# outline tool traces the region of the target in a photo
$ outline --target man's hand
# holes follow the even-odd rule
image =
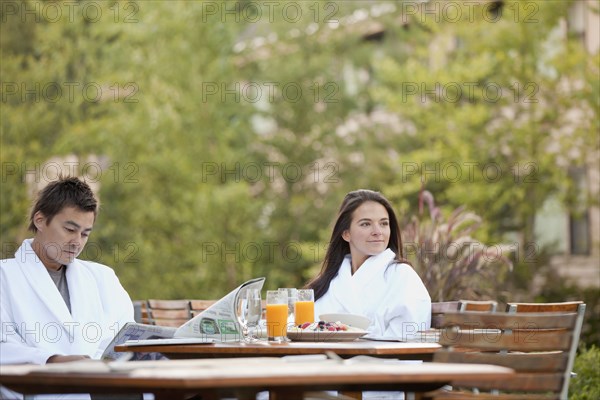
[[[46,362],[47,364],[52,363],[60,363],[78,361],[89,359],[90,359],[90,357],[86,355],[52,355]]]

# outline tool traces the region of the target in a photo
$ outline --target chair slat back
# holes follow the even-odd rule
[[[513,311],[509,313],[464,311],[444,313],[440,318],[440,327],[444,328],[439,341],[445,347],[434,355],[434,361],[442,362],[494,364],[514,368],[517,372],[516,377],[497,382],[480,382],[464,380],[452,384],[454,388],[476,388],[480,391],[492,390],[496,399],[514,398],[514,392],[527,393],[523,397],[549,394],[551,398],[566,399],[565,383],[568,390],[568,379],[571,367],[571,353],[577,348],[585,304],[577,304],[575,313],[572,309],[561,312],[556,312],[560,308],[547,308],[553,312],[539,312],[540,308],[535,308],[536,312],[521,313]],[[472,392],[462,392],[471,396],[477,398]]]
[[[153,321],[153,325],[168,327],[179,327],[189,321],[189,319],[176,319],[172,318],[168,317],[170,318],[153,318],[152,323]]]
[[[460,311],[479,311],[483,312],[488,311],[494,312],[497,308],[497,302],[492,300],[479,301],[471,300],[459,300],[460,305],[459,308]]]
[[[493,364],[510,368],[514,368],[515,365],[519,365],[519,371],[524,372],[558,372],[562,371],[566,368],[568,359],[568,354],[563,352],[541,353],[542,354],[511,352],[513,353],[504,353],[500,358],[496,352],[466,352],[444,351],[436,355],[436,361],[440,362],[457,363]]]
[[[584,303],[581,301],[573,301],[571,302],[549,303],[520,303],[512,302],[507,304],[507,312],[520,312],[530,313],[551,312],[578,312],[579,307]]]
[[[454,326],[466,329],[507,329],[522,330],[561,329],[572,328],[577,318],[577,313],[537,313],[519,314],[488,312],[477,312],[468,311],[464,312],[457,312],[447,313],[441,316],[440,323],[442,328]]]
[[[586,306],[582,301],[571,301],[567,302],[545,303],[517,303],[515,302],[506,304],[508,313],[527,313],[560,312],[577,312],[577,321],[573,333],[573,342],[569,350],[567,362],[562,381],[562,387],[560,393],[560,398],[565,400],[568,396],[568,390],[571,374],[575,359],[582,327]]]
[[[456,311],[459,310],[460,305],[460,301],[447,301],[445,302],[433,302],[431,303],[432,313],[438,314],[442,314],[448,312]]]
[[[485,393],[488,395],[487,399],[496,399],[501,400],[508,399],[512,400],[516,397],[513,393],[509,394],[506,392],[517,392],[521,395],[517,398],[524,400],[530,400],[540,398],[535,396],[543,396],[542,399],[560,399],[556,392],[560,392],[562,375],[561,373],[526,373],[520,372],[517,375],[501,382],[497,382],[470,380],[466,379],[459,382],[459,385],[463,387],[476,387],[479,391],[486,390],[494,391],[501,388],[504,393],[494,394]]]
[[[514,331],[509,333],[501,330],[490,328],[491,329],[471,330],[446,330],[440,335],[439,343],[444,346],[477,349],[483,351],[520,351],[524,352],[529,351],[569,351],[573,332],[565,331],[555,331],[529,330],[525,332]]]
[[[431,302],[431,312],[432,316],[431,321],[431,328],[435,329],[440,327],[441,316],[447,312],[464,311],[495,311],[497,306],[497,302],[493,301],[457,300],[459,301]]]
[[[134,308],[134,321],[140,323],[148,323],[148,315],[145,301],[137,300],[133,301],[132,301]]]
[[[186,320],[190,319],[190,315],[189,311],[184,309],[180,310],[170,310],[152,309],[152,317],[155,319],[179,319]]]
[[[151,310],[155,309],[170,310],[189,310],[189,300],[166,300],[148,299],[148,305]]]
[[[216,303],[217,300],[204,300],[194,299],[189,301],[191,312],[193,317],[199,314],[204,311],[211,306]]]
[[[431,302],[431,328],[439,328],[441,315],[447,312],[452,312],[460,310],[460,301],[447,301],[445,302]]]
[[[149,318],[149,323],[155,325],[174,327],[178,327],[188,321],[192,316],[189,304],[189,300],[170,300],[150,299],[146,301]]]

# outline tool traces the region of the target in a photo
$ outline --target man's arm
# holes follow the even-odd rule
[[[16,324],[10,320],[4,306],[4,302],[0,302],[0,319],[1,323],[0,346],[0,364],[22,364],[26,363],[39,364],[44,364],[50,357],[54,355],[53,352],[37,347],[30,346],[21,335]]]
[[[35,335],[42,336],[39,331],[42,327],[36,327],[20,326],[14,319],[12,313],[11,301],[16,300],[11,298],[11,289],[8,285],[8,279],[0,269],[0,364],[21,364],[25,363],[40,364],[44,364],[53,353],[37,347],[30,346],[22,335],[23,329],[35,337]]]

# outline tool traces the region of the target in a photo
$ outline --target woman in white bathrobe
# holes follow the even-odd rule
[[[63,178],[49,184],[40,193],[31,213],[30,228],[35,238],[25,240],[15,253],[15,258],[0,261],[0,364],[39,364],[75,361],[85,359],[99,359],[104,349],[124,324],[133,320],[133,307],[129,296],[120,283],[113,270],[104,265],[77,259],[87,241],[97,215],[97,200],[88,185],[76,178]],[[0,386],[0,398],[21,398],[18,394]],[[67,398],[90,398],[86,395],[74,395]],[[59,395],[51,395],[44,398],[63,398]]]
[[[408,339],[418,331],[430,328],[431,316],[431,299],[421,279],[402,255],[402,242],[398,221],[390,202],[380,193],[369,190],[357,190],[347,194],[341,206],[332,234],[320,274],[306,286],[313,289],[315,294],[315,314],[334,313],[346,313],[359,314],[367,317],[372,321],[368,329],[370,336]]]

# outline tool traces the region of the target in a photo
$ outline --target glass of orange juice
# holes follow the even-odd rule
[[[301,325],[305,323],[314,323],[314,293],[313,289],[299,289],[297,292],[297,299],[295,305],[295,325],[297,326]]]
[[[288,296],[287,292],[278,290],[268,290],[266,300],[267,301],[266,308],[266,319],[268,340],[273,341],[282,342],[287,340],[287,328],[288,306]]]

